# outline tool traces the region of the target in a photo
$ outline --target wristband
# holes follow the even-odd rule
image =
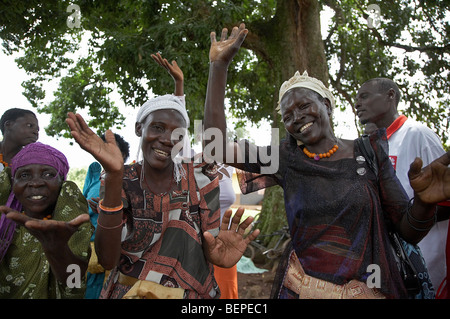
[[[98,208],[103,212],[107,214],[111,214],[118,213],[123,209],[123,204],[122,202],[119,206],[113,207],[107,207],[103,206],[103,200],[104,199],[100,200],[98,204]]]

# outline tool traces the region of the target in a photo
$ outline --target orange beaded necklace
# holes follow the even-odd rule
[[[0,153],[0,163],[1,163],[5,166],[3,167],[8,167],[8,163],[3,160],[3,154]]]
[[[305,147],[304,146],[303,151],[309,158],[313,158],[317,161],[322,158],[329,157],[335,153],[338,149],[339,147],[336,143],[330,150],[324,153],[316,154],[317,153],[312,153]]]
[[[50,220],[52,218],[52,214],[51,214],[47,215],[47,216],[42,218],[42,220]],[[21,211],[23,212],[21,213],[25,215],[25,211]]]

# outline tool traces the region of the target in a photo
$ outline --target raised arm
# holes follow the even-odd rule
[[[184,96],[184,75],[181,69],[175,60],[172,61],[172,64],[168,62],[168,60],[164,58],[158,53],[151,55],[154,60],[154,61],[167,70],[174,80],[175,86],[174,96]]]
[[[204,118],[205,140],[205,146],[204,151],[214,146],[216,151],[212,154],[206,154],[212,156],[216,161],[230,165],[235,167],[242,168],[242,164],[238,163],[237,157],[238,151],[238,145],[232,142],[228,144],[227,137],[227,128],[224,107],[225,90],[227,78],[228,67],[237,52],[242,44],[248,32],[243,23],[238,27],[234,27],[228,39],[228,30],[224,28],[221,35],[220,41],[216,41],[216,32],[210,32],[211,44],[209,57],[210,61],[210,66],[205,105]],[[207,129],[217,138],[221,140],[208,140]],[[230,153],[234,154],[233,159],[227,158],[226,154]]]
[[[119,209],[122,205],[121,197],[123,173],[123,158],[119,148],[116,143],[114,135],[109,129],[105,134],[106,143],[88,127],[81,115],[77,114],[69,113],[66,122],[70,127],[72,135],[81,148],[93,155],[105,170],[105,194],[103,200],[99,203],[100,213],[98,219],[98,226],[95,238],[95,246],[100,264],[106,269],[113,269],[119,260],[121,249],[121,234],[123,219],[123,210]]]

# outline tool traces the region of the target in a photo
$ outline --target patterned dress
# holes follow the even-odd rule
[[[213,275],[213,265],[206,260],[202,249],[203,232],[208,231],[217,237],[220,222],[219,187],[216,166],[203,162],[199,164],[194,162],[182,163],[186,173],[186,178],[182,178],[178,190],[160,194],[153,194],[140,180],[141,163],[125,166],[123,184],[124,217],[126,221],[122,235],[122,251],[119,264],[111,273],[99,298],[122,298],[131,287],[118,283],[119,273],[142,280],[152,281],[167,287],[184,288],[184,298],[220,298],[220,292]]]

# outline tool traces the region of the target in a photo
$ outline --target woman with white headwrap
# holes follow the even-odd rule
[[[220,298],[220,292],[213,275],[213,264],[223,267],[231,267],[239,260],[249,242],[257,236],[257,231],[243,238],[244,230],[251,224],[252,217],[239,224],[244,210],[238,210],[228,230],[232,210],[226,213],[220,225],[219,187],[216,166],[197,159],[181,160],[179,154],[185,141],[189,120],[185,107],[178,97],[165,95],[148,100],[138,112],[135,128],[136,135],[140,137],[140,151],[143,159],[124,167],[122,158],[111,131],[106,131],[106,143],[90,130],[80,115],[69,113],[67,122],[76,141],[99,161],[105,170],[105,195],[98,205],[99,216],[95,244],[100,264],[107,269],[113,269],[100,298]]]
[[[359,145],[359,141],[339,139],[334,134],[330,121],[334,106],[334,97],[321,81],[298,72],[281,86],[279,96],[279,105],[287,136],[279,145],[271,145],[264,151],[246,141],[239,143],[229,143],[225,140],[226,122],[224,111],[224,96],[228,67],[244,40],[248,31],[242,23],[239,28],[235,27],[228,39],[226,29],[222,30],[221,39],[217,42],[215,32],[211,32],[210,71],[205,108],[205,129],[216,127],[222,130],[224,141],[223,157],[214,160],[245,170],[240,176],[241,190],[245,193],[278,184],[283,188],[286,212],[292,240],[292,249],[285,255],[272,297],[282,298],[408,298],[407,292],[390,246],[387,230],[390,224],[403,237],[413,243],[418,242],[427,232],[434,222],[435,204],[450,197],[450,184],[449,153],[421,170],[421,162],[417,160],[411,165],[410,182],[416,193],[414,204],[410,203],[394,172],[386,151],[387,141],[383,131],[376,131],[370,135],[370,143],[378,164],[378,175],[368,164]],[[278,167],[273,173],[267,173],[268,159],[259,154],[280,154],[276,161]],[[237,154],[233,160],[226,154],[230,152]],[[420,287],[432,295],[431,287]],[[372,273],[375,266],[378,271]]]

